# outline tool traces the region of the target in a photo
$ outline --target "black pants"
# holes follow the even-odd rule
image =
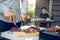
[[[0,21],[0,32],[8,31],[9,30],[13,27],[14,27],[16,26],[12,23],[8,23],[1,20]],[[17,26],[20,27],[21,26],[21,22],[16,23]]]
[[[49,23],[49,27],[51,27],[51,23],[50,22],[48,22],[42,23],[41,21],[40,26],[41,27],[47,27],[47,24]]]

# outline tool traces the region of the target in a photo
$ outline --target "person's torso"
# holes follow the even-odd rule
[[[45,19],[49,17],[49,16],[50,15],[46,14],[41,13],[40,16],[40,18],[44,18]]]

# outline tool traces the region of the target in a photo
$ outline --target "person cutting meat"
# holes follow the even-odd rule
[[[7,31],[11,29],[13,27],[15,27],[14,23],[15,24],[19,27],[21,26],[21,20],[20,19],[22,18],[23,22],[27,16],[26,13],[25,9],[26,11],[27,9],[27,0],[23,0],[24,3],[22,6],[22,11],[20,13],[20,0],[0,0],[0,32]],[[23,9],[24,4],[25,5],[25,7]]]

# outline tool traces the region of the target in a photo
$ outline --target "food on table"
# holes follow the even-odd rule
[[[46,30],[44,31],[51,32],[60,32],[60,27],[58,26],[57,26],[50,28],[46,28]]]
[[[50,21],[51,19],[52,18],[47,18],[46,21]]]
[[[17,28],[15,27],[11,29],[11,33],[12,31],[13,33],[16,37],[23,36],[35,36],[39,35],[39,30],[41,30],[37,27],[36,27],[30,26],[32,27],[29,27],[25,29],[23,28],[25,27],[19,28]]]

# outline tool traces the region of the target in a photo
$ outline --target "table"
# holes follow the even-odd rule
[[[44,38],[47,40],[60,40],[60,34],[59,34],[55,32],[47,32],[43,31],[45,32],[40,32],[40,38],[41,36],[44,40]]]
[[[21,37],[17,38],[13,35],[14,34],[8,31],[4,32],[2,32],[1,35],[3,37],[11,40],[60,40],[60,35],[55,32],[47,32],[43,31],[43,32],[40,31],[40,35],[35,37]],[[43,30],[46,28],[40,27],[40,30]],[[29,39],[27,39],[27,38],[28,38]],[[32,39],[32,38],[33,38],[34,39]]]
[[[14,34],[9,31],[5,31],[7,32],[2,32],[1,35],[2,37],[12,40],[42,40],[42,38],[39,39],[39,36],[31,37],[21,37],[17,38],[13,35]],[[40,27],[40,30],[42,30],[46,28]]]
[[[31,37],[33,36],[26,37],[22,37],[16,38],[13,34],[12,32],[8,31],[4,32],[3,33],[2,31],[1,36],[7,38],[11,40],[39,40],[39,36],[35,36]]]
[[[53,20],[48,20],[50,21],[44,20],[36,20],[36,19],[33,21],[43,22],[41,23],[46,22],[47,22],[47,27],[50,27],[50,23],[57,23]]]
[[[60,34],[59,34],[56,32],[48,32],[44,31],[44,29],[45,29],[47,28],[39,27],[43,29],[43,31],[41,29],[40,32],[39,38],[42,40],[60,40]]]
[[[10,40],[6,38],[5,38],[0,36],[0,40]]]

